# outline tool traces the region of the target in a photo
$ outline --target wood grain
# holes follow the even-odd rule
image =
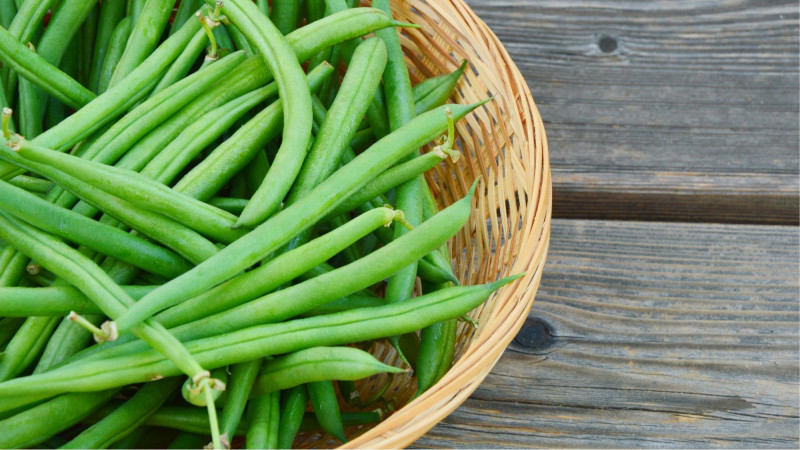
[[[800,221],[798,168],[800,151],[798,57],[800,51],[798,5],[794,0],[721,0],[673,1],[616,0],[467,0],[471,7],[498,35],[527,80],[546,124],[554,182],[554,213],[555,217],[795,224]]]
[[[418,447],[499,448],[516,447],[798,447],[800,423],[799,350],[800,346],[800,241],[797,227],[554,220],[551,247],[538,295],[525,327],[478,390],[460,408],[414,444]]]

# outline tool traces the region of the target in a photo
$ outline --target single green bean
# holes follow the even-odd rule
[[[129,17],[124,17],[115,26],[109,39],[108,48],[99,71],[96,92],[100,94],[104,93],[108,88],[114,72],[121,58],[133,27],[133,20]]]
[[[83,85],[91,90],[89,87],[89,78],[93,59],[93,55],[96,44],[96,39],[100,9],[100,4],[96,3],[89,13],[78,31],[78,45],[79,49],[78,56],[78,76],[77,80]]]
[[[256,383],[251,395],[256,396],[282,389],[287,389],[307,383],[318,382],[330,382],[325,380],[356,380],[366,378],[381,373],[401,373],[405,370],[382,363],[369,353],[352,347],[314,347],[276,358],[265,363],[257,378]]]
[[[126,48],[118,64],[108,86],[113,86],[133,72],[147,57],[156,47],[173,9],[174,0],[147,0],[140,15],[136,21]]]
[[[182,383],[178,377],[172,377],[151,383],[147,383],[132,397],[104,418],[79,434],[61,448],[71,449],[108,448],[111,444],[127,435],[142,424],[149,416],[157,411],[169,397],[172,392]]]
[[[0,25],[4,28],[8,29],[14,17],[17,12],[17,7],[13,2],[5,1],[0,3]]]
[[[237,215],[241,213],[247,203],[247,199],[227,197],[214,197],[210,199],[209,198],[208,203],[221,209],[223,209],[233,214]]]
[[[18,86],[19,94],[19,107],[20,111],[19,118],[19,126],[20,132],[27,136],[34,138],[42,133],[42,106],[39,101],[39,88],[25,77],[19,80]]]
[[[261,223],[274,211],[274,204],[269,201],[273,198],[282,199],[289,190],[297,175],[308,148],[312,123],[311,104],[311,95],[302,70],[290,44],[285,40],[278,29],[261,14],[257,6],[249,0],[229,0],[223,7],[223,11],[257,49],[268,67],[275,77],[284,108],[284,126],[281,144],[278,154],[261,186],[256,192],[239,218],[237,225],[251,227]],[[278,161],[289,160],[294,163],[283,164]]]
[[[118,0],[116,1],[101,2],[94,48],[91,67],[90,66],[88,88],[95,93],[100,93],[99,86],[102,71],[114,30],[119,22],[124,19],[125,9],[124,2]]]
[[[298,20],[298,14],[299,0],[273,0],[272,5],[272,9],[269,16],[270,20],[274,23],[276,27],[283,35],[287,35],[292,31],[297,28]]]
[[[288,449],[293,448],[293,442],[295,437],[301,426],[308,400],[308,392],[305,385],[300,385],[285,392],[281,413],[279,426],[277,447],[283,449]]]
[[[249,423],[246,436],[246,448],[251,449],[277,449],[280,418],[280,392],[277,391],[256,397],[249,402],[248,411]]]
[[[78,290],[70,286],[52,286],[50,287],[33,288],[27,287],[0,287],[0,316],[9,317],[42,316],[64,316],[73,310],[81,314],[95,314],[102,311]],[[153,289],[153,286],[121,286],[134,299],[140,298]]]
[[[412,88],[414,99],[416,115],[426,111],[442,105],[450,98],[455,88],[467,65],[467,61],[465,59],[454,72],[449,74],[433,77],[425,80],[419,83]]]
[[[381,140],[319,185],[307,195],[260,226],[188,272],[162,286],[143,298],[122,317],[120,329],[124,330],[159,311],[181,302],[207,289],[223,282],[263,258],[313,223],[313,219],[322,217],[359,189],[380,171],[385,170],[408,152],[428,142],[446,127],[447,118],[444,109],[437,109],[420,116],[403,128]],[[479,105],[470,106],[454,105],[440,108],[450,108],[455,117],[462,117]]]
[[[195,12],[199,10],[204,4],[203,0],[181,0],[179,4],[176,12],[169,32],[170,36],[176,32],[186,21],[194,19]]]
[[[342,442],[346,442],[341,415],[333,384],[330,380],[326,381],[316,381],[308,383],[307,387],[312,408],[317,419],[323,430]]]
[[[262,364],[261,360],[253,360],[230,366],[231,374],[226,391],[227,396],[223,410],[220,416],[220,429],[223,441],[231,442],[242,419],[246,403]]]

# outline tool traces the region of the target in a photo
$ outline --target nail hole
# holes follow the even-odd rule
[[[606,53],[610,53],[616,50],[618,46],[617,40],[613,37],[609,36],[603,36],[599,39],[598,46],[602,52]]]
[[[533,317],[526,320],[521,329],[513,341],[518,345],[529,349],[538,350],[543,350],[553,345],[556,341],[552,327],[542,319]]]

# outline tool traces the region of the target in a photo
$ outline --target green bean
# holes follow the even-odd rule
[[[133,20],[129,17],[124,17],[114,28],[111,35],[106,53],[99,71],[96,93],[100,94],[104,93],[108,88],[114,72],[121,58],[133,27]]]
[[[8,343],[25,321],[25,317],[4,317],[0,319],[0,351],[5,348]]]
[[[0,25],[4,28],[8,29],[14,17],[17,12],[17,8],[15,4],[9,1],[0,2]]]
[[[271,21],[275,24],[276,28],[284,35],[288,34],[292,31],[297,28],[298,20],[298,8],[299,4],[298,0],[273,0],[272,9],[269,16]]]
[[[338,299],[321,306],[308,311],[300,315],[300,317],[309,317],[341,312],[353,309],[367,307],[379,306],[385,303],[382,298],[377,297],[373,295],[352,294]]]
[[[151,414],[155,413],[168,398],[171,393],[180,385],[180,378],[173,377],[151,383],[147,383],[132,397],[111,413],[78,435],[61,448],[83,449],[88,448],[107,448],[115,441],[123,438],[143,423]]]
[[[133,431],[123,438],[111,444],[114,449],[135,449],[142,448],[142,444],[139,444],[140,440],[145,436],[150,435],[151,430],[143,426],[133,430]],[[201,448],[208,442],[204,438],[204,441],[196,446],[190,448]]]
[[[425,256],[418,266],[418,275],[422,280],[437,283],[442,283],[451,282],[455,284],[459,284],[459,281],[452,272],[452,270],[437,250]],[[436,258],[436,263],[431,262],[431,258]]]
[[[278,203],[289,190],[296,177],[308,148],[312,122],[310,89],[305,81],[303,72],[291,47],[275,26],[259,13],[257,6],[250,1],[230,0],[223,7],[223,11],[257,49],[275,78],[284,109],[284,126],[280,149],[264,181],[240,216],[236,225],[249,227],[259,224],[273,212],[275,204],[271,203],[271,198],[277,198]]]
[[[80,179],[84,182],[123,200],[168,217],[219,242],[228,243],[232,242],[245,234],[245,230],[231,230],[237,218],[231,214],[200,201],[176,192],[162,184],[138,173],[120,169],[40,147],[24,139],[19,141],[15,151],[22,157],[41,164],[57,167],[61,173]]]
[[[18,73],[33,83],[69,106],[78,109],[87,104],[95,98],[95,94],[87,89],[36,53],[32,52],[12,36],[7,30],[0,28],[0,59]]]
[[[193,263],[197,263],[206,259],[211,255],[217,252],[217,247],[212,243],[193,231],[159,214],[151,212],[117,198],[91,186],[76,178],[64,174],[46,165],[40,164],[26,160],[10,150],[0,147],[0,158],[10,161],[17,165],[41,174],[54,181],[73,194],[131,227],[145,234],[169,248]]]
[[[261,360],[252,360],[231,366],[231,375],[226,390],[227,398],[220,419],[220,427],[223,441],[230,442],[235,435],[235,433],[242,419],[246,403],[261,367]]]
[[[234,45],[230,35],[227,30],[227,26],[221,24],[212,29],[212,33],[215,37],[218,46],[217,55],[221,52],[227,51],[229,52],[234,50]]]
[[[420,146],[441,132],[447,119],[443,109],[437,109],[420,116],[407,126],[381,140],[319,185],[307,195],[260,226],[188,272],[162,286],[143,298],[125,314],[120,329],[124,330],[154,313],[188,299],[213,286],[221,283],[258,261],[310,225],[313,219],[325,215],[347,197],[360,188],[380,171],[391,165],[408,152]],[[457,117],[462,117],[479,105],[466,106],[454,105],[450,107]]]
[[[315,416],[323,430],[342,442],[346,442],[341,415],[333,384],[331,381],[315,381],[307,384],[310,400]]]
[[[285,393],[281,413],[279,426],[277,447],[283,449],[288,449],[293,448],[293,442],[302,422],[309,397],[307,389],[305,385],[301,385],[290,389]]]
[[[66,316],[71,311],[75,311],[80,314],[96,314],[102,311],[76,288],[69,286],[33,287],[0,287],[0,316],[11,317],[38,316]],[[123,290],[135,299],[139,299],[154,288],[154,286],[122,286]]]
[[[181,0],[175,15],[169,32],[170,36],[176,32],[187,20],[192,20],[194,15],[204,4],[203,0]]]
[[[325,4],[324,0],[306,0],[306,9],[307,19],[309,23],[312,23],[320,20],[324,17],[325,9]]]
[[[6,419],[0,421],[0,429],[5,430],[0,435],[0,448],[11,448],[35,447],[42,442],[79,422],[86,417],[116,394],[117,388],[98,392],[69,394],[61,395],[50,401],[43,403]]]
[[[422,329],[421,333],[419,354],[415,366],[415,371],[417,378],[417,397],[441,379],[453,363],[457,333],[458,319],[453,319],[436,323]]]
[[[484,285],[454,287],[393,304],[304,319],[298,319],[282,323],[262,325],[230,333],[186,343],[187,348],[198,361],[209,367],[220,367],[271,355],[287,353],[317,346],[331,346],[374,339],[411,332],[425,327],[433,323],[459,316],[481,304],[498,288],[516,279],[520,275]],[[40,374],[13,379],[0,384],[0,397],[3,403],[30,401],[38,396],[55,395],[65,391],[79,392],[94,391],[145,381],[160,376],[168,377],[180,373],[174,365],[152,349],[132,355],[69,365]]]
[[[125,78],[137,68],[156,47],[173,9],[174,0],[147,0],[140,15],[136,21],[127,45],[110,81],[109,86],[113,86]]]
[[[248,408],[249,425],[247,429],[246,440],[246,448],[251,449],[272,449],[277,448],[280,419],[280,391],[265,394],[255,398],[250,401]]]
[[[226,197],[214,197],[210,199],[209,198],[208,203],[212,205],[236,215],[240,214],[243,209],[247,203],[247,199],[236,198]]]
[[[414,98],[416,115],[421,113],[439,106],[446,103],[455,88],[467,65],[467,61],[465,59],[454,72],[448,74],[430,78],[419,83],[412,88]]]
[[[433,151],[429,152],[418,158],[400,164],[386,171],[371,181],[360,191],[336,208],[329,216],[330,217],[345,213],[354,209],[360,205],[378,196],[401,183],[419,175],[441,163],[448,155],[442,151]]]
[[[42,106],[39,101],[39,88],[33,83],[24,77],[20,79],[18,84],[20,113],[19,118],[19,124],[20,132],[27,136],[34,138],[42,133]],[[32,51],[35,51],[30,43],[28,46]]]
[[[303,163],[295,184],[285,203],[291,204],[315,187],[338,167],[342,154],[353,135],[370,101],[370,97],[380,83],[380,75],[386,62],[386,54],[385,47],[380,39],[367,39],[358,47],[352,61],[351,68],[345,76],[337,97],[321,125],[313,145]]]
[[[59,317],[35,317],[28,317],[8,344],[0,361],[0,381],[10,379],[20,374],[32,364],[44,348],[49,337],[60,321]]]
[[[97,32],[100,8],[99,4],[95,3],[89,12],[78,31],[78,75],[77,80],[83,85],[91,90],[89,87],[89,78],[91,69],[94,50],[96,46],[95,40]]]
[[[195,449],[202,448],[207,444],[208,440],[207,435],[196,434],[199,433],[206,433],[208,429],[208,423],[206,419],[206,422],[197,427],[197,433],[187,432],[185,431],[180,433],[170,444],[167,448],[170,449]],[[198,417],[198,421],[203,421],[207,417]]]
[[[276,358],[265,363],[257,378],[255,386],[251,395],[255,396],[279,390],[292,388],[306,383],[321,382],[330,383],[325,380],[357,380],[381,373],[403,373],[403,369],[384,364],[367,352],[351,347],[314,347]],[[309,385],[309,389],[316,389]]]
[[[137,267],[172,278],[190,269],[190,264],[185,260],[174,253],[136,236],[79,215],[69,210],[60,208],[23,190],[0,181],[0,208],[37,227],[71,241],[91,248],[105,254],[130,263]]]
[[[89,75],[88,89],[96,93],[102,93],[99,89],[100,78],[114,30],[119,22],[124,19],[125,7],[123,1],[115,1],[101,2],[94,48]]]
[[[192,39],[178,58],[173,63],[167,71],[161,78],[155,88],[151,91],[150,96],[151,97],[182,79],[188,74],[198,57],[202,54],[208,39],[206,33],[197,33]]]
[[[255,51],[250,44],[246,37],[234,26],[229,26],[231,27],[227,28],[230,35],[235,45],[236,49],[240,50],[244,50],[247,55],[251,56],[255,55]]]

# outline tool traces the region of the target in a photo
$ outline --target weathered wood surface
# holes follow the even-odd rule
[[[462,406],[413,445],[419,447],[501,448],[506,447],[772,447],[797,448],[800,419],[799,353],[800,347],[800,239],[796,227],[555,220],[552,229],[551,248],[540,288],[527,324],[478,390]]]
[[[549,141],[554,187],[554,211],[555,217],[798,224],[799,85],[798,78],[799,33],[797,0],[694,0],[688,1],[620,0],[466,0],[500,38],[526,78],[543,117]]]

